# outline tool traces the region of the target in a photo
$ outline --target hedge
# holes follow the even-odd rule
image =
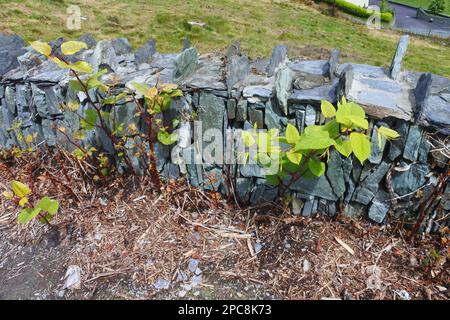
[[[345,12],[350,14],[356,16],[363,18],[368,18],[374,14],[378,14],[375,11],[367,9],[345,1],[343,0],[322,0],[325,2],[331,5],[335,4],[338,8]],[[393,17],[392,13],[388,12],[382,12],[381,14],[380,12],[380,17],[381,21],[389,23],[393,20]]]

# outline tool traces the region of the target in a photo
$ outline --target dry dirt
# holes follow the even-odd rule
[[[182,181],[166,183],[161,193],[152,189],[147,178],[113,177],[95,182],[89,181],[90,167],[60,153],[51,155],[41,154],[0,164],[0,186],[7,187],[12,179],[17,179],[32,186],[33,194],[32,202],[45,194],[61,201],[61,208],[51,227],[35,221],[27,225],[19,225],[15,220],[19,208],[2,198],[0,202],[0,299],[318,299],[450,299],[448,229],[436,235],[419,235],[413,244],[405,240],[407,232],[393,225],[380,226],[338,217],[334,221],[323,217],[305,218],[291,215],[288,209],[273,204],[252,208],[240,208],[215,193],[207,193],[191,188]],[[65,272],[70,265],[78,266],[82,269],[80,289],[63,290]],[[199,267],[193,272],[189,271],[189,265],[197,261]]]

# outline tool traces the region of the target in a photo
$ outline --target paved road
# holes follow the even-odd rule
[[[395,27],[407,30],[416,33],[426,35],[430,34],[435,35],[439,35],[443,37],[450,37],[450,27],[436,22],[431,23],[423,20],[416,19],[416,9],[405,6],[398,4],[392,3],[388,3],[393,9],[395,11],[396,17]],[[379,0],[370,0],[369,3],[371,5],[378,5]]]

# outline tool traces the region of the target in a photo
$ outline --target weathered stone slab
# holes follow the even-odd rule
[[[175,65],[173,79],[174,77],[175,82],[179,82],[191,75],[197,68],[198,64],[198,54],[196,48],[190,48],[183,51],[179,54],[175,60],[174,65]]]
[[[273,49],[269,64],[267,67],[267,74],[270,78],[274,74],[277,67],[284,61],[288,59],[288,47],[285,45],[278,45],[273,48]]]
[[[209,89],[213,90],[226,91],[227,87],[223,79],[224,69],[223,63],[218,55],[203,55],[199,57],[198,66],[197,70],[190,76],[183,81],[183,85],[190,88],[195,89]]]
[[[371,201],[378,191],[380,182],[386,174],[390,167],[390,163],[382,162],[373,172],[369,174],[356,190],[353,197],[354,201],[367,205]]]
[[[229,55],[227,62],[227,79],[226,81],[229,92],[231,92],[232,88],[237,84],[241,82],[246,78],[248,74],[250,69],[249,60],[247,56],[235,55]]]
[[[418,108],[417,109],[417,114],[418,124],[424,126],[428,126],[430,125],[441,129],[443,133],[450,134],[450,79],[430,74],[423,74],[419,80],[415,92],[416,100]]]
[[[383,190],[379,190],[372,202],[369,208],[368,215],[369,219],[378,223],[382,223],[383,222],[390,207],[389,194]]]
[[[275,84],[276,96],[278,100],[278,104],[284,115],[288,115],[288,98],[290,97],[293,86],[293,76],[291,70],[286,65],[282,65],[276,72],[275,79]]]
[[[289,99],[289,103],[302,104],[309,104],[313,105],[320,106],[322,100],[326,100],[334,104],[337,100],[337,93],[338,81],[335,81],[330,84],[305,90],[294,90]]]
[[[18,57],[26,53],[25,44],[22,38],[16,35],[8,35],[0,34],[0,77],[1,77],[8,72],[18,67],[19,65],[17,58]]]
[[[391,78],[396,79],[398,79],[399,76],[401,71],[402,61],[406,53],[409,42],[409,35],[404,35],[402,36],[401,36],[397,46],[397,48],[390,67],[390,74]]]
[[[294,76],[298,76],[299,74],[306,75],[317,76],[328,77],[330,69],[328,61],[324,60],[314,60],[310,61],[293,61],[288,64],[289,68],[293,71]]]
[[[138,65],[145,63],[150,63],[153,56],[156,52],[156,39],[152,39],[147,41],[143,47],[137,49],[135,53],[135,64]]]
[[[307,195],[320,197],[328,200],[335,201],[338,199],[325,175],[318,178],[309,179],[305,178],[301,178],[295,182],[291,185],[290,189]]]
[[[403,155],[404,158],[409,160],[414,161],[416,160],[418,156],[418,152],[421,144],[422,136],[422,131],[420,127],[415,125],[411,125],[409,129],[408,135],[405,144]]]
[[[413,112],[414,100],[411,94],[412,87],[408,84],[395,81],[386,76],[383,69],[379,68],[373,73],[368,72],[376,67],[349,65],[340,82],[340,86],[339,90],[341,94],[346,96],[347,100],[355,102],[362,106],[367,114],[377,119],[382,119],[390,117],[407,120],[411,119]]]
[[[242,122],[246,121],[247,119],[247,110],[248,104],[247,100],[243,99],[240,99],[237,105],[236,114],[236,120]]]
[[[91,58],[91,65],[95,73],[99,71],[106,68],[106,69],[113,72],[117,70],[119,66],[117,62],[116,56],[116,52],[112,42],[107,40],[103,40],[98,42],[96,46],[93,54]]]
[[[344,163],[343,159],[341,157],[337,151],[333,149],[331,153],[330,158],[327,164],[327,168],[326,175],[333,189],[335,195],[339,198],[343,197],[346,187],[343,167]]]
[[[426,183],[426,176],[430,171],[428,164],[414,163],[410,165],[409,170],[396,173],[393,177],[393,187],[395,192],[400,196],[406,195],[416,190],[422,186]],[[404,164],[405,168],[408,165]]]

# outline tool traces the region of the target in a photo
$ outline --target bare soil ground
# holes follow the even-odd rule
[[[14,178],[30,185],[36,198],[45,194],[58,199],[62,206],[51,228],[36,221],[24,226],[14,221],[19,209],[4,199],[0,199],[0,299],[319,299],[450,299],[449,233],[446,229],[435,235],[419,235],[413,244],[405,240],[406,232],[394,225],[381,226],[342,218],[331,220],[322,217],[306,218],[291,215],[288,209],[273,204],[252,208],[239,208],[218,195],[191,188],[182,181],[166,183],[161,192],[154,192],[146,178],[124,177],[112,177],[93,182],[88,179],[90,167],[61,153],[51,154],[41,153],[33,156],[0,163],[0,186],[7,186]],[[63,290],[65,272],[70,264],[82,268],[80,289]]]

